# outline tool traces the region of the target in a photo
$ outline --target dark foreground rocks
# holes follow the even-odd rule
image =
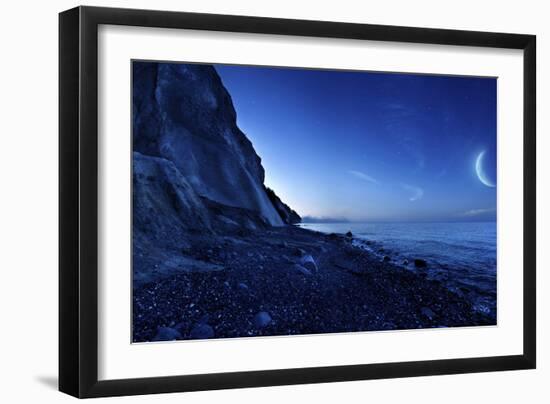
[[[427,266],[427,262],[425,260],[421,259],[415,259],[414,262],[415,267],[418,268],[426,268]]]
[[[418,273],[379,259],[353,245],[349,237],[323,234],[288,226],[239,235],[216,236],[196,234],[186,247],[181,249],[181,262],[167,270],[158,269],[153,276],[135,279],[133,305],[133,339],[137,342],[166,340],[244,337],[266,335],[282,335],[467,326],[495,324],[494,319],[476,311],[466,299],[450,291],[438,281],[430,280]]]

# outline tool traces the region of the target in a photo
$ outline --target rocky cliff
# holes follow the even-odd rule
[[[147,156],[160,157],[172,162],[196,193],[213,201],[230,206],[244,208],[259,212],[265,221],[272,226],[283,225],[282,221],[263,188],[264,172],[260,159],[251,143],[236,125],[236,114],[230,97],[213,66],[185,64],[133,62],[133,150]]]
[[[301,222],[301,217],[291,208],[280,199],[271,188],[266,187],[265,189],[268,196],[273,205],[279,214],[281,218],[285,224],[296,224]]]
[[[295,223],[299,217],[271,191],[267,191],[264,185],[264,170],[252,144],[236,125],[236,113],[229,94],[212,66],[187,64],[134,62],[132,67],[133,81],[133,203],[134,249],[143,255],[158,247],[181,248],[181,242],[190,231],[213,233],[244,228],[248,230]]]

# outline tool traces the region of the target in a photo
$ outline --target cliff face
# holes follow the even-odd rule
[[[282,219],[285,224],[296,224],[301,222],[301,217],[292,209],[279,198],[272,189],[266,187],[266,192],[270,200]]]
[[[181,239],[181,231],[215,232],[221,230],[241,228],[250,229],[296,223],[300,220],[299,216],[276,196],[274,192],[264,187],[264,170],[252,144],[236,125],[236,113],[229,95],[213,67],[204,65],[133,62],[133,203],[134,245],[139,249],[155,241],[178,248],[175,241]]]

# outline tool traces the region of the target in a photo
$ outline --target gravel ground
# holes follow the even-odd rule
[[[133,310],[133,342],[184,339],[222,338],[383,330],[490,325],[495,323],[493,318],[475,311],[466,299],[448,290],[438,280],[428,280],[422,269],[412,271],[384,261],[352,245],[352,238],[344,235],[326,235],[290,226],[285,228],[265,230],[246,234],[219,236],[194,236],[192,244],[180,250],[182,266],[176,270],[172,261],[170,271],[155,270],[156,275],[134,285]],[[205,265],[187,265],[190,261]]]

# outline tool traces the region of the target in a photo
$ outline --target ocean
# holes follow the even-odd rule
[[[388,255],[393,263],[403,266],[412,271],[425,271],[430,279],[437,279],[451,290],[467,298],[475,309],[490,315],[496,319],[496,306],[497,246],[495,222],[473,222],[469,223],[304,223],[299,225],[303,228],[327,233],[345,233],[349,231],[353,233],[355,244],[382,258]],[[424,259],[429,266],[425,269],[416,269],[413,263],[415,259]]]

